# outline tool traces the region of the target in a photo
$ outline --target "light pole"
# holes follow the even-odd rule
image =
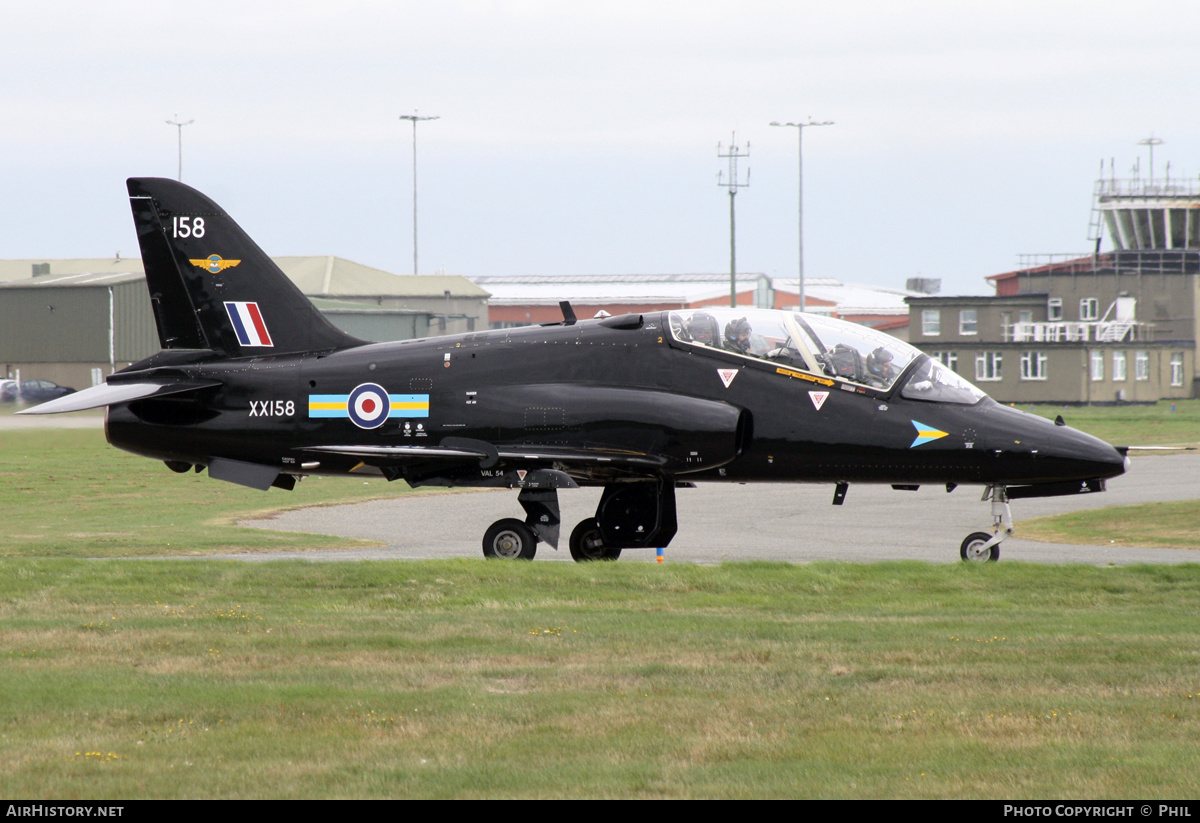
[[[414,275],[418,274],[417,220],[417,128],[418,121],[423,121],[440,119],[439,116],[419,116],[414,109],[414,115],[401,115],[398,119],[411,121],[413,129],[413,245]]]
[[[178,131],[178,165],[177,180],[181,183],[182,177],[182,128],[195,122],[194,119],[184,122],[178,122],[178,114],[174,114],[175,120],[164,121],[169,125],[176,126]]]
[[[746,146],[746,152],[742,153],[734,141],[735,133],[731,138],[731,145],[727,153],[721,153],[721,143],[718,144],[718,158],[729,160],[729,183],[722,182],[721,172],[718,173],[718,186],[728,188],[730,203],[730,307],[735,309],[737,304],[736,279],[736,243],[735,220],[735,199],[738,189],[749,186],[749,171],[747,167],[746,183],[738,183],[738,160],[742,158],[748,158],[750,146],[748,140]]]
[[[810,116],[807,122],[801,123],[772,121],[769,125],[777,127],[793,127],[797,129],[798,141],[798,255],[799,290],[800,312],[805,311],[806,307],[804,276],[803,233],[803,193],[802,170],[802,136],[804,127],[833,125],[833,121],[814,122]]]

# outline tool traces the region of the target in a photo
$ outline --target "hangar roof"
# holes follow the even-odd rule
[[[490,305],[556,305],[563,300],[592,305],[608,303],[631,304],[643,303],[652,304],[675,303],[683,305],[727,295],[729,291],[729,274],[685,274],[573,275],[540,275],[478,276],[470,279],[491,293]],[[739,273],[737,280],[740,290],[754,289],[765,275],[754,273]]]
[[[814,299],[829,302],[837,306],[838,312],[843,315],[907,315],[909,310],[905,301],[907,297],[925,296],[920,292],[858,284],[844,283],[832,278],[805,278],[805,300]],[[774,278],[773,288],[778,292],[785,292],[798,295],[798,278]]]
[[[342,258],[328,256],[284,256],[271,258],[307,296],[345,297],[384,296],[401,298],[410,297],[442,297],[448,289],[453,297],[469,297],[486,298],[489,293],[464,277],[455,275],[398,275]],[[106,285],[109,281],[91,279],[126,275],[142,277],[144,272],[140,258],[118,258],[42,259],[0,260],[0,283],[19,285]],[[34,266],[49,265],[49,273],[35,276],[33,272]]]
[[[490,305],[557,305],[561,299],[588,305],[616,304],[671,304],[688,305],[729,294],[729,274],[627,274],[623,275],[530,275],[473,277],[473,281],[492,293]],[[909,310],[904,298],[922,293],[865,285],[844,283],[832,278],[805,278],[806,299],[819,301],[835,306],[840,314],[887,315],[907,316]],[[777,291],[798,295],[798,278],[770,278],[760,273],[738,273],[739,291],[754,289],[763,278]]]

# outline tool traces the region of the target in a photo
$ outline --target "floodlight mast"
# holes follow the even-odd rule
[[[176,126],[178,131],[178,160],[177,181],[182,182],[182,128],[195,122],[194,119],[184,122],[178,122],[178,114],[174,114],[175,120],[164,121],[169,125]]]
[[[413,250],[413,271],[414,275],[418,274],[417,217],[417,125],[418,121],[424,121],[440,119],[440,116],[419,116],[416,109],[413,115],[401,115],[398,119],[411,121],[413,129]]]
[[[801,123],[791,122],[783,123],[773,120],[769,125],[777,127],[793,127],[797,129],[798,141],[798,255],[799,295],[800,311],[805,311],[806,307],[804,276],[803,231],[803,193],[802,170],[802,139],[803,129],[807,127],[833,125],[833,121],[814,122],[810,116],[807,122]]]
[[[741,153],[735,142],[736,132],[732,132],[731,145],[727,153],[721,154],[721,144],[718,143],[718,158],[729,159],[729,183],[721,182],[721,172],[718,172],[718,186],[728,188],[730,200],[730,306],[735,308],[737,304],[736,285],[736,263],[735,198],[738,188],[749,187],[750,171],[747,167],[746,183],[738,183],[737,161],[743,157],[749,158],[750,145],[747,140],[745,153]]]

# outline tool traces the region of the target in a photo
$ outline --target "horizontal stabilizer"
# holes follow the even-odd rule
[[[17,414],[53,414],[71,412],[107,406],[146,398],[186,392],[221,385],[219,381],[194,381],[154,382],[144,382],[113,384],[102,384],[17,412]]]

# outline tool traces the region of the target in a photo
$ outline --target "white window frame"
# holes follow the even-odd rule
[[[928,310],[922,310],[922,334],[925,336],[936,336],[940,334],[940,310],[930,309]]]
[[[1098,310],[1098,298],[1092,297],[1080,299],[1080,321],[1086,322],[1093,321],[1097,321],[1099,317]]]
[[[1030,381],[1043,381],[1048,379],[1048,357],[1044,352],[1036,351],[1023,351],[1021,355],[1021,380]]]
[[[978,331],[978,313],[976,309],[964,309],[959,312],[959,335],[970,336],[977,335]]]
[[[1184,385],[1184,377],[1183,372],[1184,358],[1182,352],[1175,352],[1171,354],[1170,362],[1171,378],[1170,386],[1175,387],[1180,387]]]
[[[977,382],[996,382],[1002,380],[1002,352],[994,351],[978,352],[975,357],[976,377]]]
[[[1090,379],[1094,382],[1099,382],[1104,380],[1104,355],[1103,351],[1093,350],[1090,353]]]
[[[1135,381],[1145,381],[1149,380],[1149,359],[1147,351],[1135,351]]]
[[[1124,351],[1112,351],[1112,380],[1115,382],[1122,382],[1127,380],[1127,353]]]
[[[1063,304],[1061,298],[1049,298],[1047,305],[1047,320],[1053,322],[1063,320]]]
[[[936,352],[931,352],[931,357],[937,360],[952,371],[957,373],[958,359],[957,351],[938,351]]]

